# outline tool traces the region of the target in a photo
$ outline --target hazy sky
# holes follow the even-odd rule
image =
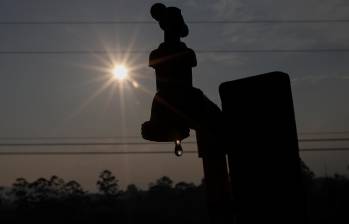
[[[140,127],[143,122],[149,119],[151,102],[155,93],[155,82],[154,71],[147,66],[148,54],[121,53],[103,54],[0,54],[0,137],[93,137],[128,136],[139,137],[131,141],[141,141]],[[198,65],[193,71],[195,86],[201,88],[209,98],[220,105],[218,87],[221,82],[277,70],[287,72],[291,77],[297,124],[300,138],[304,132],[348,132],[337,137],[349,136],[349,52],[315,52],[204,53],[197,53]],[[0,185],[8,185],[21,175],[31,180],[41,176],[47,177],[54,174],[70,179],[77,179],[91,190],[99,171],[106,168],[112,170],[122,184],[134,183],[143,185],[162,175],[169,175],[176,180],[199,181],[202,177],[200,161],[195,154],[188,154],[180,158],[169,155],[81,156],[0,156]],[[189,23],[190,33],[183,41],[194,50],[274,50],[323,49],[349,49],[349,23],[237,23],[229,24],[215,23],[207,24]],[[129,24],[61,25],[13,25],[0,24],[0,51],[65,51],[94,50],[149,51],[158,47],[164,35],[156,23]],[[338,20],[349,19],[349,2],[345,0],[253,0],[189,0],[185,1],[161,1],[167,5],[180,7],[186,21],[254,20]],[[0,22],[101,21],[152,21],[149,11],[152,4],[159,1],[110,0],[0,0]],[[305,152],[300,155],[308,164],[320,174],[344,171],[349,162],[349,152]],[[81,147],[1,148],[2,151],[21,150],[147,150],[151,149],[172,150],[174,146],[170,145],[121,147]],[[131,69],[131,78],[139,84],[139,88],[133,87],[131,82],[125,82],[122,87],[117,81],[105,86],[111,75],[109,71],[114,63],[125,62]],[[185,149],[195,149],[195,145],[185,145]],[[317,146],[339,146],[322,144]]]

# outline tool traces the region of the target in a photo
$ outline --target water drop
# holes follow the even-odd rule
[[[180,140],[176,140],[175,145],[175,155],[178,156],[178,157],[183,155],[183,148],[182,148]]]

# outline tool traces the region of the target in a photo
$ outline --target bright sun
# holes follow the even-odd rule
[[[112,69],[112,73],[116,79],[121,80],[123,80],[127,78],[128,74],[128,69],[123,65],[118,65],[116,66]]]

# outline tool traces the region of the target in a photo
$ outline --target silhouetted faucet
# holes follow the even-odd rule
[[[155,69],[156,77],[156,84],[157,92],[152,103],[151,116],[150,121],[145,122],[142,126],[142,135],[144,139],[161,142],[169,142],[171,141],[175,143],[175,153],[178,157],[183,154],[181,143],[183,139],[189,136],[190,128],[197,130],[202,127],[208,127],[206,120],[210,120],[209,115],[212,111],[220,113],[220,109],[205,97],[201,90],[193,87],[192,80],[192,67],[196,67],[197,63],[195,52],[186,46],[187,45],[179,40],[189,34],[189,30],[182,17],[181,10],[175,7],[167,7],[160,3],[156,3],[151,8],[151,15],[159,23],[160,27],[164,32],[164,42],[156,49],[151,52],[149,59],[149,66]]]

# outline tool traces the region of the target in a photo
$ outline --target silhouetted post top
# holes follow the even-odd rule
[[[196,56],[193,50],[189,48],[182,42],[168,44],[165,42],[160,44],[159,48],[151,52],[149,59],[149,65],[155,69],[156,75],[156,82],[158,91],[163,90],[169,88],[192,87],[192,72],[191,68],[197,66]]]
[[[164,42],[156,49],[151,52],[149,59],[149,65],[155,69],[157,90],[175,90],[182,87],[188,88],[192,87],[192,73],[191,68],[196,66],[197,64],[196,56],[194,51],[186,46],[185,43],[181,42],[179,38],[187,36],[189,32],[188,27],[185,23],[181,13],[181,10],[175,7],[167,7],[160,3],[155,3],[151,9],[151,14],[153,18],[159,22],[160,27],[164,32]]]
[[[182,16],[181,11],[179,8],[175,7],[167,7],[163,4],[159,3],[155,3],[151,8],[151,15],[155,20],[159,22],[160,28],[165,32],[178,35],[180,37],[185,37],[189,34],[189,30],[187,25],[186,25]]]

